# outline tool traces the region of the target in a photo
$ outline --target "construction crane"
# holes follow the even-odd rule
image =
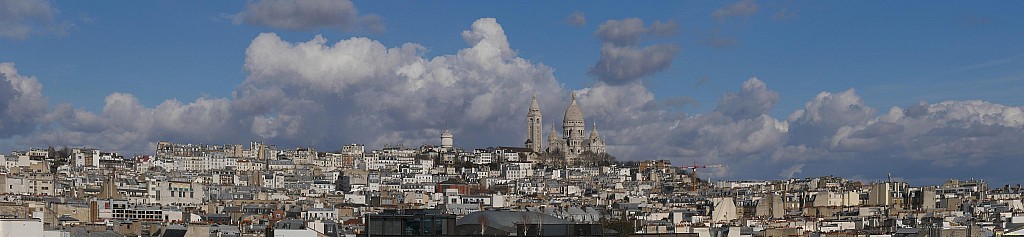
[[[682,166],[681,168],[691,169],[691,173],[692,183],[691,182],[692,191],[696,192],[697,182],[697,169],[700,168],[718,168],[723,166],[721,165],[704,165],[700,164],[695,161],[694,161],[693,165],[689,166]]]

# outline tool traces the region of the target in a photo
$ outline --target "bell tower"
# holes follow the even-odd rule
[[[527,129],[525,147],[530,149],[535,152],[542,152],[543,136],[542,137],[543,127],[542,117],[537,100],[536,95],[534,93],[527,117]]]

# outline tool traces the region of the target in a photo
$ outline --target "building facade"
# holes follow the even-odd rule
[[[585,134],[586,126],[584,115],[576,100],[576,94],[572,93],[572,99],[563,116],[562,131],[560,137],[554,124],[551,125],[551,131],[549,132],[547,149],[543,150],[541,149],[543,129],[542,117],[536,96],[533,97],[527,116],[527,138],[525,146],[536,152],[558,153],[563,154],[566,161],[571,163],[584,152],[601,153],[605,153],[605,143],[598,133],[596,123],[593,127],[589,135]]]

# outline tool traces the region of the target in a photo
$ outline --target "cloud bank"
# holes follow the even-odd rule
[[[822,92],[785,118],[771,116],[780,97],[764,79],[752,78],[720,97],[716,106],[705,114],[684,114],[664,107],[640,79],[665,68],[612,60],[605,47],[623,48],[648,57],[657,54],[637,45],[667,30],[661,22],[646,26],[631,19],[605,22],[594,36],[606,42],[597,65],[610,61],[608,70],[600,69],[593,86],[572,90],[559,83],[548,66],[518,56],[496,19],[486,18],[475,21],[461,35],[467,46],[453,54],[425,58],[425,47],[411,42],[391,48],[367,37],[334,41],[318,36],[304,42],[287,42],[271,32],[255,37],[246,51],[244,69],[248,76],[229,98],[202,98],[187,102],[169,100],[151,108],[143,105],[130,93],[114,93],[107,96],[102,111],[92,112],[64,104],[48,108],[41,86],[34,77],[20,75],[11,63],[0,64],[0,136],[31,146],[50,144],[96,147],[128,153],[149,154],[159,140],[199,143],[242,143],[259,139],[286,147],[311,145],[327,151],[349,143],[363,143],[375,148],[387,144],[435,144],[445,125],[454,130],[456,145],[469,148],[522,145],[530,96],[536,92],[547,123],[559,121],[571,92],[579,93],[579,103],[588,121],[596,123],[609,146],[608,151],[623,160],[667,159],[679,164],[695,161],[726,165],[715,178],[759,178],[825,175],[879,175],[892,170],[909,180],[949,177],[951,173],[935,173],[968,167],[1020,167],[1024,148],[1024,114],[1021,107],[978,101],[946,101],[880,110],[867,105],[853,89],[837,92]],[[963,175],[1000,178],[1010,182],[1020,178],[964,171]],[[621,77],[609,77],[628,67],[639,67],[641,72],[628,72]]]
[[[286,42],[273,33],[261,34],[254,39],[246,51],[245,70],[249,76],[229,98],[202,98],[191,102],[167,101],[153,108],[143,107],[132,94],[116,93],[107,96],[101,113],[93,113],[62,104],[51,111],[41,129],[25,139],[25,144],[53,144],[86,145],[133,152],[152,151],[152,143],[163,140],[216,143],[243,143],[249,140],[263,140],[288,146],[308,144],[331,150],[348,143],[365,143],[372,146],[403,143],[409,146],[433,142],[447,123],[459,137],[484,141],[464,145],[518,145],[521,131],[530,97],[535,91],[550,114],[554,114],[566,95],[548,67],[518,57],[495,19],[476,20],[462,35],[468,46],[455,54],[428,58],[423,57],[424,47],[411,42],[391,49],[369,38],[353,38],[332,43],[320,36],[305,42]]]

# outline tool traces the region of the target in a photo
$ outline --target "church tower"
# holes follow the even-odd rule
[[[565,113],[563,121],[563,137],[566,141],[566,154],[580,154],[583,150],[585,135],[584,136],[585,123],[583,114],[576,101],[576,94],[573,92],[571,103]]]
[[[527,116],[527,129],[525,147],[530,149],[534,152],[541,152],[543,142],[542,138],[543,128],[542,117],[537,100],[536,93],[533,97]]]

